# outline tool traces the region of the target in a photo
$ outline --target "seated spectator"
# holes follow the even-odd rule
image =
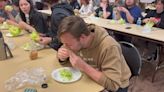
[[[93,6],[94,11],[95,10],[99,7],[100,3],[100,0],[90,0],[90,4],[91,2]]]
[[[80,0],[81,2],[81,7],[79,11],[80,14],[85,15],[89,15],[93,13],[94,9],[93,8],[93,4],[88,0]]]
[[[138,18],[141,17],[142,18],[141,12],[142,12],[140,8],[136,5],[136,0],[125,0],[125,6],[123,7],[117,7],[117,9],[120,13],[121,18],[122,18],[128,23],[136,23]]]
[[[143,21],[143,23],[148,23],[150,21],[154,23],[155,25],[153,26],[157,27],[162,28],[164,29],[164,0],[156,0],[156,10],[152,10],[149,12],[148,13],[144,18]]]
[[[29,31],[35,31],[35,30],[40,33],[43,34],[48,33],[48,27],[46,22],[45,19],[42,14],[36,11],[33,7],[32,1],[30,0],[19,0],[20,18],[18,22],[20,26],[24,29],[28,30]]]
[[[97,17],[99,17],[107,19],[112,19],[112,8],[113,10],[112,6],[109,6],[109,1],[107,0],[100,0],[100,7],[97,9],[95,11],[96,14],[94,15]]]
[[[116,17],[119,19],[118,17],[122,18],[128,23],[135,23],[136,25],[136,23],[138,19],[138,18],[142,18],[141,11],[141,10],[136,4],[136,0],[125,0],[125,6],[123,7],[119,6],[118,8],[117,6],[117,9],[119,13],[116,15],[120,15]],[[120,41],[124,41],[131,42],[132,40],[132,38],[131,37],[122,35],[123,34],[117,34],[116,32],[115,37],[116,39]]]
[[[51,9],[52,9],[51,20],[51,31],[47,34],[45,35],[47,36],[41,37],[40,38],[39,44],[40,43],[46,45],[48,45],[52,48],[56,50],[59,50],[57,49],[61,46],[61,42],[60,42],[57,37],[58,25],[60,24],[61,20],[68,16],[74,15],[73,8],[68,3],[60,2],[60,0],[55,0],[54,5]]]

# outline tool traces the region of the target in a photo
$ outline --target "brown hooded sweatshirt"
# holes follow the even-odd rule
[[[103,73],[103,74],[99,80],[98,83],[106,88],[107,90],[116,91],[119,89],[117,88],[123,88],[128,87],[129,83],[129,79],[131,75],[130,69],[129,68],[123,56],[122,51],[120,46],[112,37],[108,35],[107,31],[103,28],[97,26],[93,26],[92,24],[94,31],[94,38],[92,42],[90,47],[86,49],[82,49],[79,54],[83,59],[85,61],[89,64],[96,68]]]

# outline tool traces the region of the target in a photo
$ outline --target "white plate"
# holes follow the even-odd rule
[[[25,43],[22,47],[23,49],[28,51],[33,50],[40,50],[44,48],[44,45],[42,45],[38,43],[32,43],[29,42]],[[33,49],[32,47],[33,44]]]
[[[55,69],[51,74],[52,78],[57,81],[63,83],[71,83],[76,81],[80,79],[82,75],[82,73],[77,69],[70,67],[62,67],[64,68]],[[65,80],[62,76],[61,78],[60,71],[64,69],[69,70],[72,74],[72,79],[68,80]]]
[[[6,37],[14,37],[11,33],[6,33]],[[18,36],[20,36],[24,34],[21,32]],[[16,37],[17,37],[16,35],[15,38]]]

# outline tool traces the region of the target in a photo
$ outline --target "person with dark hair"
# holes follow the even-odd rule
[[[29,31],[35,31],[35,30],[40,33],[43,34],[49,33],[48,32],[48,27],[44,17],[43,16],[43,15],[35,10],[34,9],[33,5],[31,0],[19,0],[19,6],[20,18],[21,18],[18,22],[20,26],[24,29],[28,30]]]
[[[80,0],[81,4],[81,9],[80,7],[79,13],[83,15],[89,15],[93,13],[94,11],[93,2],[92,2],[89,0]]]
[[[144,23],[148,23],[150,21],[154,23],[155,25],[153,26],[157,27],[162,28],[164,29],[164,0],[156,0],[156,10],[152,10],[148,12],[148,14],[144,17],[143,22]]]
[[[121,6],[117,7],[117,9],[120,13],[121,18],[122,18],[128,23],[136,23],[139,17],[142,18],[141,12],[142,12],[140,8],[136,5],[136,0],[125,0],[125,6],[123,7]]]
[[[113,7],[109,5],[109,0],[100,0],[100,7],[95,10],[95,16],[98,17],[99,17],[107,19],[112,19]]]
[[[72,66],[79,69],[94,80],[94,81],[103,86],[110,92],[127,92],[127,91],[129,84],[129,79],[131,75],[130,69],[129,68],[125,60],[120,46],[112,37],[108,35],[108,33],[104,28],[91,24],[87,25],[82,18],[81,18],[77,16],[70,16],[63,19],[59,26],[58,35],[59,38],[63,44],[63,46],[58,50],[57,55],[58,59],[63,62],[69,58],[69,60]]]
[[[119,17],[123,19],[128,23],[133,23],[131,24],[135,23],[136,24],[138,19],[141,18],[142,20],[142,17],[141,12],[142,12],[140,8],[138,8],[140,7],[136,5],[136,0],[125,0],[125,4],[123,8],[123,6],[118,6],[117,8],[118,12],[117,16],[118,14],[117,18],[119,18]],[[120,34],[115,33],[114,36],[115,34],[115,38],[119,41],[124,41],[131,42],[132,41],[132,37],[128,36],[127,36]]]

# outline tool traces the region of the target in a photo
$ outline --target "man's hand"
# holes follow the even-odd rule
[[[57,53],[57,57],[62,61],[66,60],[69,56],[69,50],[63,47],[62,47],[60,48],[59,48]]]
[[[78,56],[74,53],[73,52],[69,52],[69,58],[70,62],[72,65],[74,67],[79,69],[85,73],[89,76],[94,80],[98,82],[100,78],[102,75],[102,73],[94,68],[92,67],[83,60],[82,59],[82,58]]]
[[[84,59],[83,61],[82,58],[78,56],[73,52],[70,51],[69,54],[70,64],[71,62],[72,66],[81,70],[84,71],[85,65],[87,65],[85,61],[84,63]]]

